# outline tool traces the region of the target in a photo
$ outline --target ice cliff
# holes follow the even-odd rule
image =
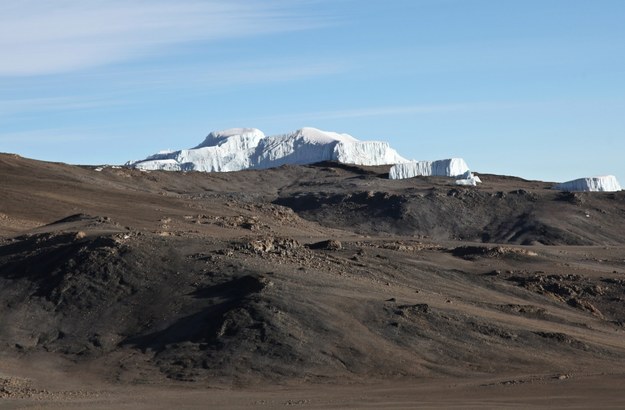
[[[266,136],[259,129],[235,128],[209,134],[201,144],[191,149],[159,153],[139,161],[130,162],[126,165],[145,170],[163,170],[219,172],[236,171],[246,169],[264,169],[289,164],[307,164],[329,160],[360,165],[380,165],[408,162],[385,142],[371,141],[360,141],[349,135],[323,131],[312,128],[304,128],[288,134]]]
[[[602,176],[582,178],[557,184],[553,188],[553,189],[565,191],[582,191],[605,192],[612,192],[619,191],[622,189],[615,176],[611,175]]]
[[[464,174],[469,171],[469,167],[463,159],[459,158],[448,159],[433,161],[424,161],[408,162],[394,165],[390,170],[389,175],[389,179],[400,179],[411,178],[417,176],[441,176],[456,177]]]
[[[469,185],[474,186],[481,181],[478,176],[472,174],[466,162],[461,158],[453,158],[434,161],[422,161],[399,163],[390,168],[389,175],[389,179],[404,179],[419,176],[435,176],[456,177],[456,185]]]

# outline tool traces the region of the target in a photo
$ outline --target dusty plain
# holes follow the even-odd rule
[[[448,178],[387,179],[388,167],[359,167],[330,163],[218,174],[149,172],[113,167],[96,168],[35,161],[0,153],[0,408],[561,408],[625,408],[625,193],[570,193],[551,190],[551,183],[485,174],[479,187],[458,187]]]

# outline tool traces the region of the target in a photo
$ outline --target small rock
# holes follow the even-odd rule
[[[342,249],[342,244],[340,241],[336,240],[327,240],[319,242],[318,242],[311,244],[305,245],[310,249],[311,249],[337,251]]]

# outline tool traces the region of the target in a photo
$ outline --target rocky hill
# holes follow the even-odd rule
[[[238,383],[247,385],[266,382],[391,379],[571,374],[620,371],[624,363],[625,283],[625,193],[572,193],[553,191],[550,183],[486,174],[480,187],[456,186],[451,178],[431,177],[388,180],[389,166],[363,167],[333,162],[226,173],[142,171],[135,169],[81,167],[34,161],[10,155],[0,155],[0,219],[0,353],[28,366],[47,358],[111,381],[160,383],[169,380],[203,383]]]

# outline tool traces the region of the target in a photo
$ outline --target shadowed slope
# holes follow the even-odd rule
[[[386,167],[367,168],[330,164],[222,174],[143,172],[128,169],[75,167],[0,156],[3,232],[20,234],[0,238],[0,353],[27,362],[57,356],[114,381],[162,381],[164,377],[179,380],[251,383],[292,380],[373,380],[383,378],[568,373],[590,368],[610,371],[622,367],[625,350],[622,334],[625,312],[622,302],[625,290],[622,236],[624,194],[564,194],[545,189],[545,183],[485,175],[483,187],[455,188],[444,177],[394,181],[383,178]],[[611,246],[561,246],[565,244],[606,244]],[[541,243],[553,246],[522,246],[518,243]]]

